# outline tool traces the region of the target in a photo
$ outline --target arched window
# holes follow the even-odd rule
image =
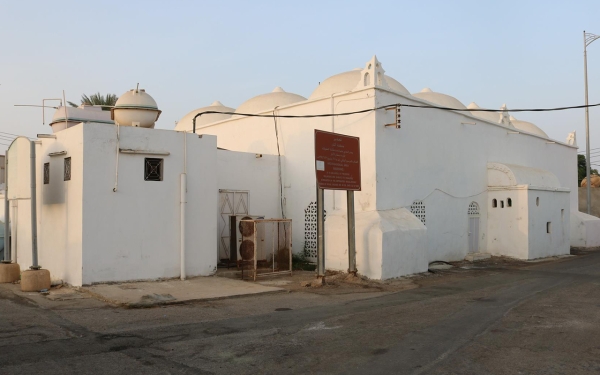
[[[492,201],[492,207],[495,208],[497,207],[497,201],[498,200],[494,199]]]
[[[370,80],[370,76],[369,73],[365,73],[364,78],[364,86],[370,86],[371,82]]]
[[[512,200],[511,198],[507,198],[507,207],[512,207]]]
[[[468,207],[468,216],[471,217],[475,217],[479,216],[479,205],[475,202],[471,202]]]

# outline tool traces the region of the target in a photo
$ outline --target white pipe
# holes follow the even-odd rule
[[[187,196],[186,192],[187,176],[185,172],[180,175],[180,276],[181,280],[185,280],[186,276],[185,265],[185,257],[186,235],[186,210]]]
[[[120,127],[119,123],[116,123],[116,155],[115,176],[115,181],[113,189],[113,192],[117,192],[118,186],[118,172],[119,162],[120,142]]]

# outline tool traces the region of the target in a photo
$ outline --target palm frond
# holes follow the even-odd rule
[[[102,110],[110,110],[110,107],[114,106],[118,98],[115,94],[109,94],[103,95],[98,92],[89,96],[82,94],[81,100],[81,104],[88,105],[98,105],[103,107]]]

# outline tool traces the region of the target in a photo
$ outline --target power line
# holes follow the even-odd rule
[[[5,132],[0,131],[0,133],[9,135],[13,136],[18,137],[22,136],[30,139],[34,139],[32,138],[21,135]]]
[[[518,109],[490,109],[476,108],[478,109],[458,108],[460,109],[433,105],[422,105],[395,103],[367,109],[341,113],[328,113],[316,114],[300,115],[262,114],[242,113],[226,111],[204,111],[196,114],[193,118],[193,131],[195,134],[196,126],[196,118],[206,114],[225,114],[249,117],[272,118],[317,118],[339,116],[345,116],[370,112],[382,109],[397,107],[399,110],[403,107],[426,109],[437,109],[450,111],[465,112],[535,112],[558,111],[574,109],[579,109],[600,106],[600,103],[587,105],[571,106],[564,107],[544,108]]]

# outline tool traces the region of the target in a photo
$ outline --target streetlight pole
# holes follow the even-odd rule
[[[590,33],[586,33],[584,29],[583,35],[584,37],[584,70],[585,92],[585,101],[586,139],[586,177],[587,185],[586,192],[587,196],[586,200],[587,204],[587,213],[591,215],[591,184],[590,173],[591,169],[590,150],[589,121],[588,94],[587,64],[587,48],[591,43],[600,38],[600,36],[595,35]]]

